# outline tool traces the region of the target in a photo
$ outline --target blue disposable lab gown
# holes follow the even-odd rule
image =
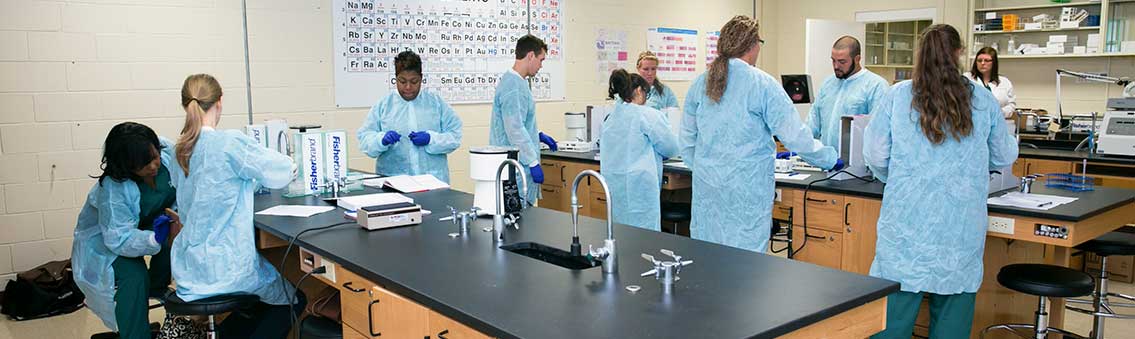
[[[662,110],[671,107],[678,107],[678,100],[670,87],[664,85],[662,93],[660,92],[653,86],[651,86],[650,94],[645,104],[645,106],[658,110]]]
[[[673,157],[678,153],[677,137],[671,132],[670,124],[661,112],[655,109],[630,103],[619,102],[602,126],[602,140],[618,140],[614,142],[605,143],[601,153],[601,172],[609,185],[611,202],[610,206],[614,222],[657,231],[660,231],[660,179],[662,172],[662,159]]]
[[[536,117],[535,102],[528,82],[513,71],[509,70],[502,75],[495,90],[490,127],[490,146],[511,146],[519,149],[518,162],[527,168],[523,170],[527,175],[530,167],[539,165],[540,158],[539,133],[536,124]],[[539,196],[540,190],[528,174],[527,186],[527,203],[535,203]]]
[[[78,217],[74,236],[72,253],[73,273],[76,284],[85,295],[85,303],[103,322],[105,326],[114,331],[118,331],[115,313],[115,276],[112,264],[119,257],[138,257],[157,254],[162,247],[154,238],[154,232],[138,229],[141,217],[140,204],[141,195],[137,183],[132,180],[117,181],[106,177],[100,184],[96,182],[89,192]],[[161,138],[160,162],[170,173],[170,183],[176,185],[180,172],[173,154],[175,148],[168,140]]]
[[[387,175],[411,175],[430,174],[447,183],[450,182],[447,155],[457,149],[461,144],[462,132],[462,121],[442,98],[434,92],[422,89],[414,100],[406,102],[395,90],[373,106],[362,126],[356,131],[360,149],[369,156],[376,158],[376,173]],[[409,133],[424,130],[430,135],[429,143],[424,146],[416,146],[409,139]],[[383,146],[382,139],[391,129],[403,137],[398,143]]]
[[[824,145],[839,147],[841,134],[841,120],[842,116],[848,116],[869,114],[872,107],[887,91],[889,87],[886,80],[864,68],[846,79],[839,79],[833,75],[824,80],[815,104],[810,109],[808,123],[814,138],[818,138]]]
[[[988,90],[971,85],[973,130],[970,135],[957,140],[948,136],[941,144],[934,145],[925,137],[919,124],[919,113],[912,108],[912,88],[910,80],[894,86],[872,112],[872,118],[865,132],[864,159],[876,177],[886,182],[880,217],[877,223],[878,235],[875,258],[870,269],[870,275],[900,282],[902,291],[944,294],[975,293],[981,284],[983,271],[983,253],[987,227],[988,171],[1006,167],[1015,161],[1018,150],[1012,138],[1005,132],[1004,121],[997,101]]]
[[[178,189],[177,196],[183,228],[173,243],[171,251],[171,271],[177,286],[177,295],[184,300],[192,301],[226,293],[248,293],[258,295],[261,301],[273,305],[288,305],[289,296],[295,289],[289,284],[281,284],[281,274],[256,252],[253,219],[253,197],[258,184],[271,189],[283,188],[291,181],[294,166],[290,158],[257,144],[253,139],[236,130],[217,131],[206,127],[201,132],[190,159],[189,172]]]
[[[700,75],[688,91],[680,132],[681,156],[693,172],[691,237],[757,252],[766,251],[770,233],[774,192],[774,159],[776,151],[773,135],[777,136],[785,147],[800,154],[805,161],[821,168],[832,169],[837,158],[835,150],[814,140],[782,87],[773,77],[739,59],[730,59],[727,86],[720,102],[713,102],[706,94],[706,74]]]

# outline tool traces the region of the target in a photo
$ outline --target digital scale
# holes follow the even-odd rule
[[[361,207],[357,212],[356,220],[360,226],[368,230],[376,230],[403,226],[420,224],[422,220],[422,209],[420,205],[406,202],[363,207]]]

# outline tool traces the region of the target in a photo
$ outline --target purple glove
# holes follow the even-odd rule
[[[541,185],[544,181],[544,174],[541,165],[537,164],[537,165],[530,167],[530,173],[532,177],[533,182]]]
[[[170,228],[169,230],[172,219],[166,214],[162,214],[155,218],[152,224],[152,230],[154,233],[154,238],[156,242],[160,244],[164,244],[169,234]]]
[[[792,156],[798,155],[795,153],[797,152],[778,152],[775,157],[777,159],[788,159]]]
[[[415,146],[424,146],[429,144],[430,140],[430,136],[428,132],[424,131],[420,131],[418,132],[414,132],[410,133],[409,138]]]
[[[539,133],[539,138],[540,142],[545,144],[548,145],[549,149],[552,151],[558,151],[558,148],[557,143],[553,138],[542,132]]]
[[[846,167],[846,166],[845,162],[841,159],[837,159],[836,163],[835,164],[830,171],[832,172],[836,172],[841,170]]]
[[[393,144],[399,141],[402,136],[398,133],[394,131],[388,131],[383,137],[381,143],[386,146]]]

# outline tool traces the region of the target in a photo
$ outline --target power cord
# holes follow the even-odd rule
[[[302,285],[303,281],[310,276],[314,274],[322,274],[327,272],[326,266],[320,266],[307,273],[299,279],[296,285],[297,292]],[[302,336],[297,326],[297,317],[295,312],[291,312],[292,318],[292,333],[295,333],[297,339],[302,339]],[[293,311],[294,311],[294,306],[291,306]]]
[[[808,240],[812,236],[808,234],[807,211],[808,201],[808,193],[813,184],[831,180],[836,176],[842,173],[849,175],[859,180],[869,183],[877,181],[877,179],[873,177],[869,180],[843,170],[841,170],[825,178],[814,181],[809,183],[805,186],[803,195],[802,218],[802,224],[804,236],[801,246],[792,253],[797,255],[802,252],[807,244]]]
[[[296,241],[303,235],[309,232],[323,230],[339,226],[356,224],[356,221],[347,221],[325,226],[317,227],[303,230],[291,239],[280,262],[280,271],[281,276],[280,283],[283,291],[287,290],[286,276],[285,275],[287,258]],[[291,327],[295,328],[297,316],[295,312],[294,306],[296,302],[296,294],[299,290],[299,284],[297,284],[295,292],[288,295],[289,307],[289,312],[291,315]],[[311,275],[310,271],[307,275]],[[302,277],[300,282],[302,282]]]

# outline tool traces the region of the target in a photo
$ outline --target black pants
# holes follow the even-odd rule
[[[307,302],[305,294],[296,289],[297,295],[295,299],[296,303],[292,305],[272,305],[261,302],[248,309],[231,313],[218,327],[218,332],[221,338],[262,338],[267,339],[278,338],[282,339],[286,338],[291,328],[291,312],[294,311],[297,317],[301,316]]]

